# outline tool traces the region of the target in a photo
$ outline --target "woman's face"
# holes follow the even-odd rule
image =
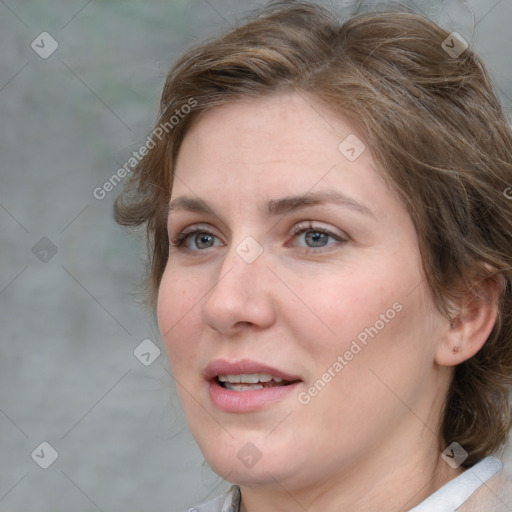
[[[178,157],[167,230],[172,241],[185,231],[181,246],[173,246],[160,286],[158,304],[159,325],[191,431],[212,468],[227,480],[242,485],[266,485],[293,490],[366,467],[369,471],[373,460],[415,464],[429,442],[435,442],[439,413],[447,383],[434,363],[436,345],[447,329],[447,322],[434,309],[424,282],[416,232],[409,214],[379,175],[369,147],[363,147],[350,125],[310,95],[287,93],[258,100],[234,102],[209,111],[187,132]]]

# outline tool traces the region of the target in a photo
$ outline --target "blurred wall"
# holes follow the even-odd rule
[[[111,221],[112,202],[119,189],[97,192],[146,140],[156,116],[161,87],[169,67],[187,46],[227,28],[248,9],[264,4],[263,0],[155,0],[148,2],[133,0],[0,0],[0,286],[0,511],[18,512],[93,511],[181,511],[227,486],[207,468],[191,437],[178,404],[168,364],[151,315],[135,303],[135,289],[145,264],[145,247],[141,234],[128,234]],[[408,2],[468,38],[488,63],[509,113],[512,106],[512,72],[510,64],[512,1],[430,2]],[[358,2],[331,1],[335,5],[356,8]]]

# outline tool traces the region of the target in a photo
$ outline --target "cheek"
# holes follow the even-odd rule
[[[314,374],[308,376],[315,380],[331,370],[337,376],[343,374],[343,379],[331,379],[338,383],[328,387],[346,386],[346,382],[350,381],[351,393],[354,397],[376,387],[382,390],[383,386],[371,371],[384,376],[390,383],[414,383],[431,362],[435,335],[432,328],[433,314],[425,285],[422,281],[421,267],[415,257],[397,257],[381,259],[378,264],[359,266],[354,264],[350,270],[306,280],[301,283],[301,298],[315,314],[306,311],[301,315],[295,315],[294,336],[314,363]],[[304,310],[304,305],[298,304],[294,306]],[[367,401],[370,395],[359,397]]]
[[[371,410],[376,419],[403,413],[402,399],[405,403],[415,403],[426,384],[426,378],[432,367],[436,333],[433,327],[433,313],[426,304],[426,290],[423,286],[408,294],[400,290],[382,289],[373,294],[354,288],[354,300],[341,300],[337,306],[329,309],[325,317],[336,332],[336,336],[325,337],[322,347],[312,344],[310,352],[315,351],[316,369],[309,384],[321,388],[325,382],[325,388],[313,399],[316,403],[311,410],[326,411],[333,424],[340,424],[336,418],[344,417],[344,423],[350,431],[355,431]]]
[[[197,333],[201,326],[193,321],[198,319],[196,308],[200,308],[200,301],[201,295],[193,293],[194,285],[182,277],[177,278],[170,272],[166,270],[163,275],[160,285],[157,304],[157,315],[159,328],[163,342],[167,352],[173,372],[181,370],[189,366],[195,352],[192,348],[195,340],[200,338]]]
[[[419,338],[420,332],[414,325],[414,302],[404,301],[386,317],[388,323],[378,317],[382,313],[386,315],[388,303],[384,302],[384,309],[377,299],[374,303],[368,303],[363,311],[352,309],[346,310],[353,313],[342,323],[338,322],[339,330],[336,339],[323,346],[323,351],[314,346],[316,354],[310,359],[315,360],[315,369],[310,373],[306,395],[300,395],[301,404],[308,403],[298,408],[298,412],[305,418],[302,423],[310,426],[310,432],[321,429],[325,438],[322,449],[351,453],[341,432],[350,439],[352,446],[369,446],[384,434],[392,432],[395,425],[410,412],[403,404],[416,404],[426,385],[429,363],[427,344],[428,340]]]
[[[400,280],[393,280],[392,276],[383,277],[381,273],[365,268],[355,272],[332,272],[327,275],[303,281],[300,287],[302,305],[298,301],[289,308],[290,315],[292,307],[304,313],[299,315],[295,314],[295,321],[299,327],[296,333],[297,339],[309,340],[308,351],[312,351],[316,357],[325,362],[325,356],[332,357],[333,351],[337,354],[341,354],[350,347],[352,340],[358,340],[364,345],[365,341],[372,339],[374,335],[389,330],[389,326],[397,321],[403,307],[403,287]],[[305,338],[304,333],[310,334]],[[297,333],[302,332],[302,337]]]

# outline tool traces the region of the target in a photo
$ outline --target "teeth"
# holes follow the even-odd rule
[[[259,373],[254,374],[222,375],[217,376],[219,382],[239,383],[248,384],[256,384],[259,382],[269,382],[273,380],[278,383],[282,383],[283,379],[273,376],[269,374]],[[254,387],[250,388],[254,390]]]
[[[240,375],[237,375],[238,381],[235,381],[231,380],[231,376],[228,375],[228,381],[231,382],[238,382],[248,384],[255,384],[259,382],[259,374],[244,374]]]
[[[256,390],[263,389],[263,386],[260,384],[253,385],[233,384],[232,384],[228,382],[225,385],[226,389],[234,391],[243,391]]]

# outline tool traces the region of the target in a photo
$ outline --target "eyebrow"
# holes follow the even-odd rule
[[[260,205],[260,209],[266,216],[270,217],[287,214],[300,209],[308,207],[326,204],[332,204],[351,209],[364,215],[376,218],[375,214],[366,206],[352,198],[340,192],[332,190],[325,190],[327,191],[308,193],[301,195],[287,196],[282,198],[269,200],[266,204]],[[205,201],[197,197],[181,196],[169,202],[168,211],[168,216],[176,212],[187,211],[211,215],[221,219],[214,208]]]

